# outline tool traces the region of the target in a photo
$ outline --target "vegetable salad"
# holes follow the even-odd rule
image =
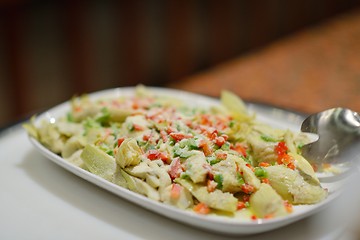
[[[209,108],[188,105],[178,99],[154,94],[147,88],[138,86],[133,96],[92,100],[85,95],[71,100],[71,109],[67,115],[53,122],[45,121],[38,125],[32,121],[24,125],[29,134],[41,142],[44,146],[73,164],[122,187],[146,196],[151,199],[183,209],[194,211],[200,214],[218,214],[232,216],[241,215],[252,219],[277,217],[291,214],[293,205],[317,203],[325,199],[328,193],[321,186],[311,165],[301,155],[301,146],[308,141],[303,134],[274,128],[258,122],[255,115],[248,112],[242,100],[230,92],[222,91],[220,104]]]

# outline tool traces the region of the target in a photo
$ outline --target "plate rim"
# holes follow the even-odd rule
[[[92,173],[78,167],[70,163],[58,155],[52,152],[43,145],[35,138],[29,136],[30,142],[40,153],[53,162],[89,182],[141,207],[179,222],[205,230],[208,230],[213,232],[234,235],[246,235],[264,232],[282,227],[312,215],[328,206],[340,193],[339,191],[330,193],[326,199],[319,203],[311,205],[307,205],[305,211],[301,212],[297,211],[289,215],[272,219],[260,219],[253,221],[248,220],[235,222],[235,219],[227,220],[221,217],[216,216],[212,217],[200,215],[192,212],[183,210],[151,199],[110,182]],[[215,98],[208,96],[176,89],[157,87],[147,87],[146,88],[157,93],[178,93],[200,99],[202,101],[207,101],[218,104],[219,100]],[[115,94],[132,94],[137,87],[120,87],[118,88],[112,88],[98,91],[87,94],[90,97],[94,99],[106,96],[110,93]],[[42,119],[51,117],[60,111],[70,106],[70,100],[66,101],[48,109],[36,116],[35,124],[38,124]],[[252,108],[274,109],[285,115],[291,114],[298,117],[298,121],[305,117],[297,112],[262,103],[246,102],[246,104]],[[178,218],[170,214],[184,214],[183,218]],[[193,221],[190,223],[184,218],[190,217]],[[148,205],[143,205],[144,202]],[[165,209],[167,211],[160,211]]]

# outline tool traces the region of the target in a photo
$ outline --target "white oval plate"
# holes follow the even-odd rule
[[[328,198],[320,203],[312,205],[308,205],[294,206],[294,212],[288,216],[274,219],[261,220],[253,220],[233,218],[211,215],[200,215],[190,211],[185,211],[153,200],[107,181],[89,172],[71,164],[58,155],[50,151],[34,138],[30,138],[30,140],[37,150],[52,161],[76,175],[129,201],[152,211],[174,220],[196,227],[214,232],[230,234],[251,234],[263,232],[279,228],[304,218],[317,212],[325,207],[340,193],[341,182],[323,183],[321,184],[330,191]],[[249,103],[247,104],[249,111],[256,113],[258,120],[269,124],[274,127],[295,131],[299,131],[303,117],[299,114],[265,105],[259,104]],[[155,93],[160,95],[175,96],[191,105],[208,106],[219,104],[218,100],[212,98],[178,90],[150,87],[149,89]],[[47,111],[36,118],[36,124],[43,120],[52,121],[65,115],[70,109],[70,102],[66,102]],[[108,97],[129,96],[133,95],[135,87],[128,87],[105,90],[89,94],[89,97],[93,99]]]

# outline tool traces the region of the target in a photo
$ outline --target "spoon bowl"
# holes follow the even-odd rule
[[[332,166],[336,166],[340,165],[348,168],[353,164],[359,162],[360,158],[360,117],[359,113],[353,111],[345,108],[334,108],[311,115],[304,120],[301,126],[301,131],[318,135],[318,140],[303,146],[302,150],[302,154],[309,162],[318,167],[319,172],[325,164],[331,164]]]

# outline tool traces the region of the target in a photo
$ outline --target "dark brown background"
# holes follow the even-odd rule
[[[360,92],[360,20],[359,1],[323,0],[296,0],[290,1],[282,0],[248,1],[226,0],[132,1],[78,1],[0,0],[0,127],[62,102],[74,95],[103,89],[139,84],[174,87],[216,96],[222,88],[229,88],[247,100],[265,102],[300,111],[310,112],[333,106],[345,106],[360,111],[358,96]]]

